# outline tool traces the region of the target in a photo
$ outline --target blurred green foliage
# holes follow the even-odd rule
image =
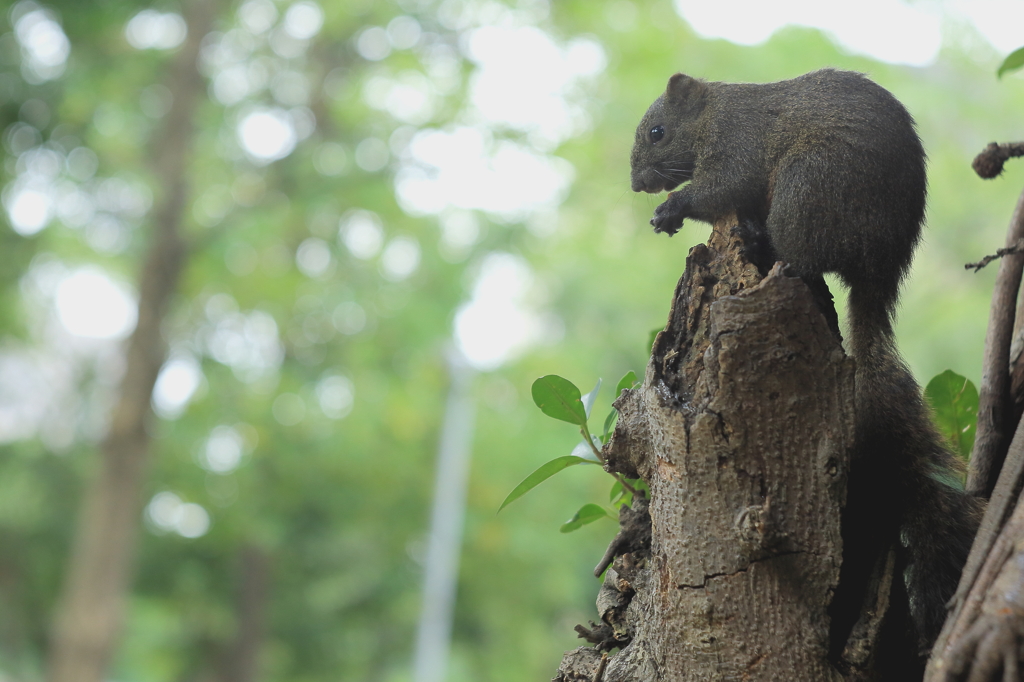
[[[863,71],[896,94],[915,116],[930,159],[929,229],[904,292],[898,331],[901,347],[919,378],[949,368],[977,378],[994,267],[972,275],[961,266],[999,247],[1024,171],[1011,164],[1001,179],[982,183],[970,171],[970,159],[989,141],[1019,140],[1024,91],[1017,76],[995,81],[1000,56],[968,33],[950,36],[936,63],[924,69],[890,65],[843,52],[818,31],[787,27],[761,46],[746,47],[697,37],[665,1],[606,0],[510,3],[353,0],[323,4],[323,25],[307,47],[285,57],[260,42],[241,62],[285,74],[285,81],[230,102],[214,56],[204,68],[211,94],[196,117],[187,231],[197,244],[164,331],[172,352],[198,360],[203,380],[184,410],[152,421],[153,460],[146,500],[166,491],[207,511],[209,531],[192,539],[143,519],[136,584],[111,679],[146,682],[216,678],[239,627],[239,585],[252,549],[268,557],[267,626],[260,659],[265,680],[408,680],[436,451],[448,379],[444,362],[456,311],[469,297],[483,257],[495,251],[517,254],[533,269],[532,302],[548,321],[540,343],[474,381],[477,412],[450,681],[549,679],[563,651],[578,645],[572,626],[594,616],[592,567],[614,530],[598,523],[564,536],[552,520],[570,518],[583,501],[604,501],[610,480],[594,466],[549,481],[547,494],[526,496],[512,513],[494,514],[512,484],[545,460],[570,453],[578,438],[528,404],[531,381],[554,371],[569,377],[617,376],[646,364],[649,331],[662,324],[689,245],[705,240],[707,226],[691,223],[671,242],[646,226],[658,198],[629,193],[628,158],[636,122],[676,69],[715,80],[769,81],[827,66]],[[69,372],[63,384],[44,372],[28,377],[33,392],[54,401],[30,433],[6,425],[0,452],[0,677],[39,680],[53,603],[61,582],[82,483],[89,474],[120,366],[110,344],[75,345],[53,334],[53,299],[30,295],[56,262],[66,269],[95,263],[123,283],[135,281],[148,238],[148,216],[119,215],[112,233],[58,216],[27,237],[0,225],[0,367],[11,354],[58,357]],[[571,190],[558,208],[515,217],[469,210],[479,232],[454,245],[432,214],[405,213],[396,198],[394,178],[415,130],[485,124],[467,97],[477,68],[467,56],[467,34],[512,7],[561,45],[583,35],[601,44],[608,61],[603,73],[572,87],[585,124],[552,149],[511,125],[492,125],[488,135],[558,155],[575,169]],[[125,38],[128,22],[149,5],[127,0],[85,3],[64,0],[44,4],[66,33],[70,51],[63,74],[41,80],[25,70],[12,21],[43,4],[7,4],[0,27],[0,126],[6,133],[2,178],[8,203],[26,150],[50,143],[64,155],[81,146],[95,152],[95,177],[79,182],[96,191],[110,177],[157,198],[151,156],[172,49],[135,49]],[[235,133],[248,108],[259,104],[308,110],[317,126],[281,160],[259,164],[242,153]],[[428,70],[427,45],[446,47],[453,66],[430,114],[412,124],[367,101],[379,79]],[[273,319],[283,351],[280,363],[258,377],[215,358],[210,339],[222,325],[243,324],[257,312]],[[352,209],[374,212],[389,244],[397,237],[415,240],[421,259],[405,277],[383,270],[379,254],[358,258],[339,238],[339,226]],[[371,60],[360,54],[359,39],[401,16],[415,18],[422,41]],[[219,426],[243,439],[238,467],[211,466],[206,449]],[[241,3],[227,4],[208,50],[239,34]],[[358,162],[362,141],[384,142],[385,163]],[[22,398],[0,385],[0,422]],[[39,139],[14,144],[11,130],[30,125]],[[286,90],[297,82],[309,87],[304,105]],[[322,260],[296,263],[303,248]],[[278,23],[290,4],[275,4]]]

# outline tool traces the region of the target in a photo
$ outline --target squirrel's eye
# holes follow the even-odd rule
[[[665,131],[664,127],[659,125],[652,128],[650,132],[650,138],[652,143],[656,143],[662,139],[665,135]]]

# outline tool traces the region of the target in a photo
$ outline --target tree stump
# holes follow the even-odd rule
[[[854,432],[854,367],[805,283],[776,267],[763,278],[746,259],[732,220],[717,224],[708,243],[691,248],[666,327],[657,337],[642,385],[618,397],[619,421],[605,451],[609,469],[645,480],[653,493],[647,505],[651,526],[649,547],[618,556],[607,573],[598,605],[603,619],[626,645],[610,657],[570,651],[556,680],[585,679],[606,682],[678,682],[696,680],[842,680],[829,661],[829,603],[837,586],[842,553],[840,522]]]

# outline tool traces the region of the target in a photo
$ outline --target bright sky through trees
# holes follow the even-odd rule
[[[782,0],[771,2],[756,2],[749,0],[723,0],[716,2],[697,0],[673,0],[677,11],[697,32],[705,36],[723,38],[739,44],[750,45],[762,43],[781,27],[788,25],[807,26],[823,30],[845,49],[883,61],[921,66],[933,63],[941,47],[944,30],[955,30],[956,24],[969,23],[1000,51],[1007,53],[1020,46],[1021,39],[1019,27],[1024,23],[1024,5],[1014,0],[948,0],[910,3],[899,0],[864,0],[855,3],[823,2],[819,0]]]

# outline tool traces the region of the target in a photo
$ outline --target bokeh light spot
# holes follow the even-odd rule
[[[286,157],[293,151],[298,140],[295,128],[288,113],[280,109],[261,109],[252,112],[243,117],[238,126],[238,136],[244,150],[256,161],[265,163]]]
[[[222,474],[229,473],[238,467],[245,452],[245,442],[238,430],[231,426],[225,425],[219,425],[212,430],[204,445],[199,458],[201,466],[211,472]]]
[[[174,419],[181,415],[203,380],[203,373],[197,360],[190,355],[178,355],[170,358],[162,367],[154,387],[152,399],[154,409],[161,418]]]
[[[66,276],[57,287],[55,301],[59,320],[70,333],[83,337],[116,339],[125,337],[134,330],[137,317],[137,304],[127,288],[111,279],[103,270],[95,266],[85,266]]]
[[[379,61],[385,58],[391,53],[392,47],[387,31],[381,27],[374,26],[363,30],[356,39],[356,48],[358,53],[365,59],[372,61]]]
[[[163,50],[175,48],[183,42],[187,34],[186,21],[177,13],[163,13],[150,9],[146,9],[135,15],[127,24],[125,30],[125,36],[130,45],[137,49],[158,49]]]
[[[203,507],[194,503],[186,503],[177,495],[167,490],[154,495],[146,508],[145,517],[158,532],[174,532],[183,537],[193,539],[203,536],[208,532],[210,525],[210,516]]]
[[[309,0],[300,0],[289,7],[284,17],[284,29],[293,37],[300,40],[308,40],[319,32],[323,24],[324,17],[323,12],[318,4]]]
[[[492,370],[523,351],[539,339],[542,325],[538,316],[526,306],[525,299],[533,279],[529,266],[522,258],[506,253],[496,252],[488,255],[482,262],[470,301],[459,308],[455,320],[455,339],[460,350],[472,366],[482,370]]]
[[[49,193],[44,189],[28,186],[24,183],[16,183],[5,203],[11,225],[15,232],[23,236],[29,236],[35,234],[47,226],[52,218],[53,210],[53,203]]]
[[[354,387],[350,379],[341,375],[328,375],[319,381],[316,386],[316,393],[321,410],[325,416],[331,419],[341,419],[351,412],[354,400]]]
[[[384,232],[379,217],[373,212],[362,210],[355,210],[342,217],[339,235],[348,250],[357,258],[364,260],[372,258],[380,251],[384,241]]]
[[[381,262],[382,272],[386,279],[393,281],[400,281],[405,279],[415,272],[419,265],[421,257],[420,246],[414,238],[401,236],[392,239],[382,253]]]

